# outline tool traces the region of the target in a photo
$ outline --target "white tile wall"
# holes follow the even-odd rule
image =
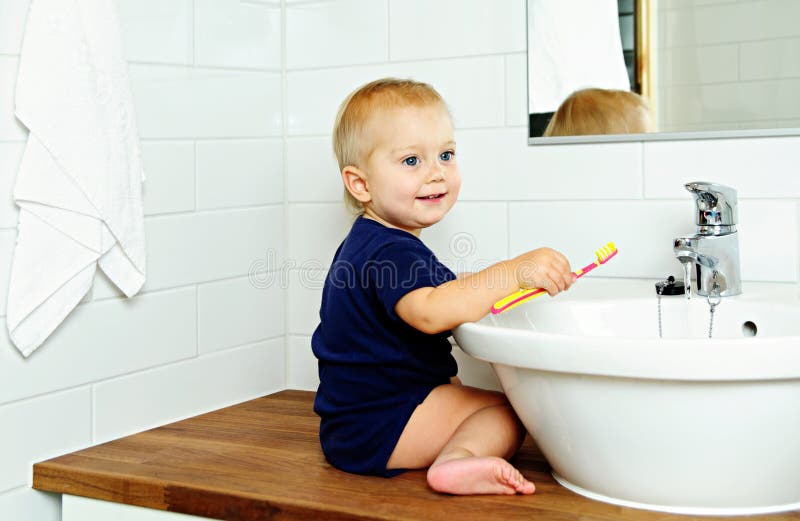
[[[172,2],[118,0],[148,178],[145,189],[148,277],[145,294],[127,301],[101,276],[89,297],[42,348],[26,361],[10,346],[0,319],[0,423],[15,426],[0,433],[0,519],[56,521],[59,508],[53,497],[28,490],[29,461],[87,443],[94,443],[285,387],[314,389],[317,383],[316,364],[310,350],[310,336],[316,326],[324,270],[352,220],[343,208],[337,166],[330,150],[331,125],[339,103],[354,87],[383,75],[408,76],[432,83],[450,104],[455,119],[459,161],[464,179],[461,199],[447,219],[422,236],[452,267],[503,258],[544,244],[562,249],[576,265],[591,259],[596,246],[616,240],[621,254],[601,270],[604,277],[661,277],[680,268],[671,255],[671,239],[694,230],[691,200],[682,183],[702,179],[727,183],[739,189],[743,276],[748,280],[798,281],[800,230],[798,137],[590,145],[526,146],[524,0],[367,0],[287,1],[177,0]],[[0,194],[0,302],[4,302],[17,214],[8,197],[26,133],[13,117],[13,90],[27,0],[0,0]],[[748,46],[740,48],[742,73],[760,79],[780,73],[795,76],[794,16],[774,30],[777,61],[757,65],[748,60]],[[796,80],[773,80],[774,94],[766,100],[747,92],[706,91],[708,107],[721,113],[743,100],[780,107],[797,89]],[[730,73],[726,26],[707,26],[709,74],[719,79]],[[456,351],[465,383],[498,388],[489,367]],[[69,414],[72,422],[63,441],[26,436],[23,427],[45,425]],[[710,11],[731,3],[746,14],[755,2],[700,2]],[[760,0],[773,7],[794,8],[788,0]],[[663,1],[662,7],[675,10],[684,3]],[[789,109],[784,121],[800,121]]]
[[[0,3],[0,54],[19,54],[23,38],[25,21],[30,2],[30,0],[14,0]]]
[[[274,283],[270,285],[259,285],[248,277],[244,277],[199,285],[198,290],[198,344],[200,353],[206,353],[276,337],[283,335],[284,323],[284,288],[280,283],[279,277],[274,277]]]
[[[797,201],[765,200],[744,200],[740,203],[739,214],[740,252],[742,276],[743,280],[766,281],[800,281],[798,277],[798,243],[790,238],[798,236]]]
[[[146,221],[147,259],[147,278],[142,291],[146,292],[200,282],[205,282],[245,275],[269,252],[278,253],[277,263],[283,261],[282,251],[284,224],[282,206],[268,206],[164,216],[158,216]],[[100,299],[123,295],[120,291],[104,277],[94,284],[94,297]]]
[[[749,0],[741,2],[741,18],[747,22],[740,27],[746,27],[745,36],[747,40],[763,40],[773,38],[782,38],[798,36],[798,26],[794,21],[800,18],[800,4],[791,0]],[[728,29],[738,32],[738,28],[733,27]]]
[[[800,105],[796,94],[800,88],[800,80],[794,79],[776,79],[742,84],[738,93],[738,99],[748,113],[759,114],[759,119],[778,121],[788,119],[797,119],[800,115]]]
[[[288,201],[293,202],[341,202],[343,198],[343,188],[337,161],[333,152],[330,137],[290,138],[287,143],[287,163]]]
[[[26,485],[6,493],[0,493],[0,510],[3,514],[4,521],[56,520],[61,520],[61,495],[33,490]]]
[[[456,273],[472,272],[479,271],[497,262],[508,258],[508,204],[504,202],[476,202],[462,201],[455,205],[446,218],[435,226],[423,231],[420,237],[434,252],[439,260]]]
[[[459,370],[458,375],[464,384],[492,390],[502,391],[499,381],[493,371],[490,364],[472,357],[463,352],[457,345],[454,345],[452,353],[458,364]]]
[[[362,64],[387,61],[388,55],[388,0],[339,0],[334,2],[313,2],[291,1],[287,2],[286,18],[287,68],[292,69]]]
[[[289,286],[286,304],[287,324],[287,333],[294,334],[311,335],[319,322],[319,312],[323,286],[328,269],[313,270],[307,269],[294,269],[287,273],[287,278]]]
[[[29,0],[0,0],[0,383],[0,518],[4,521],[58,521],[61,509],[59,496],[30,490],[31,463],[91,444],[286,388],[285,317],[285,284],[263,289],[252,286],[247,275],[267,258],[278,270],[285,255],[283,110],[283,43],[280,1],[241,2],[226,0],[116,0],[135,104],[147,180],[144,187],[145,222],[147,245],[147,282],[142,294],[128,300],[100,273],[92,290],[54,333],[29,359],[23,359],[9,341],[5,323],[7,284],[16,236],[17,211],[11,195],[27,131],[13,116],[16,72]]]
[[[16,170],[22,155],[24,147],[24,143],[0,142],[0,229],[5,228],[11,228],[16,226],[18,210],[14,204],[12,196],[14,184],[16,179]]]
[[[332,69],[328,68],[289,72],[287,79],[288,123],[290,135],[329,135],[339,105],[346,95],[363,83],[384,76],[410,77],[433,84],[446,100],[458,127],[496,127],[505,125],[505,68],[503,56],[498,55],[443,60],[408,62]]]
[[[751,42],[742,45],[740,49],[741,77],[748,80],[775,78],[790,78],[800,76],[800,38],[785,39]],[[769,59],[764,59],[765,55]]]
[[[523,126],[527,129],[528,122],[527,77],[527,55],[525,52],[505,56],[506,76],[506,126]]]
[[[796,175],[800,164],[800,137],[776,137],[768,138],[663,142],[649,142],[645,144],[643,170],[645,198],[673,198],[686,199],[689,195],[683,187],[686,182],[701,180],[710,180],[735,187],[740,198],[800,198],[800,176]]]
[[[150,215],[169,213],[191,212],[196,208],[195,163],[195,144],[187,141],[147,141],[142,144],[141,150],[146,179],[143,188],[143,199],[145,214]]]
[[[510,203],[510,254],[514,255],[543,246],[548,246],[563,252],[578,269],[593,260],[595,250],[610,241],[614,242],[620,252],[613,261],[603,266],[596,276],[651,277],[661,278],[681,267],[672,255],[672,238],[694,231],[694,227],[691,206],[681,201],[578,201]],[[633,223],[647,223],[646,229]]]
[[[136,431],[160,425],[274,392],[285,388],[285,359],[283,337],[197,358],[191,360],[112,380],[107,380],[94,386],[94,405],[95,411],[94,434],[96,442],[103,442]]]
[[[290,335],[287,341],[287,354],[289,358],[289,369],[288,384],[289,388],[305,390],[316,391],[319,381],[316,359],[314,357],[311,348],[311,337]]]
[[[281,18],[280,1],[264,2],[243,2],[236,0],[195,0],[195,24],[194,28],[195,40],[195,63],[200,65],[245,68],[280,70],[282,57],[281,38]]]
[[[518,0],[496,0],[489,2],[482,0],[442,0],[435,2],[424,0],[390,0],[390,21],[389,25],[391,60],[423,60],[437,57],[498,54],[524,51],[526,47],[526,34],[524,25],[517,22],[525,17],[525,4]]]
[[[24,401],[0,407],[0,422],[4,427],[0,432],[0,452],[3,463],[3,471],[0,475],[0,492],[30,483],[31,465],[35,462],[90,445],[92,440],[90,427],[92,410],[91,403],[91,390],[86,386],[78,389]]]
[[[678,86],[676,87],[663,87],[658,89],[659,106],[658,115],[658,127],[666,131],[681,131],[686,125],[695,130],[717,129],[725,125],[736,129],[737,121],[736,116],[732,114],[731,109],[735,102],[734,96],[727,87],[713,86],[706,88],[695,86]],[[702,106],[704,99],[711,103],[706,111]]]
[[[19,59],[15,56],[6,56],[0,55],[0,141],[7,140],[13,140],[20,141],[25,139],[26,135],[24,128],[14,116],[14,90],[16,82],[16,72]]]
[[[116,0],[122,31],[123,43],[127,60],[140,62],[185,64],[189,65],[193,63],[193,0],[174,0],[167,2],[159,0]]]
[[[5,320],[0,331],[0,402],[4,403],[140,370],[192,357],[197,354],[196,289],[193,287],[142,295],[130,300],[110,300],[80,305],[29,359],[22,359],[7,337]]]
[[[132,65],[130,69],[131,86],[137,109],[137,119],[140,136],[145,139],[258,137],[279,136],[281,132],[281,83],[279,74],[236,70],[172,66]]]
[[[736,81],[740,77],[739,62],[739,47],[734,44],[725,44],[699,47],[684,47],[666,48],[659,54],[659,86],[663,87],[684,84],[692,84],[715,83]]]
[[[794,21],[800,14],[800,4],[789,0],[744,0],[736,2],[658,2],[658,51],[654,58],[658,95],[656,105],[660,129],[679,130],[792,127],[800,112],[800,102],[795,94],[798,87],[797,75],[800,60],[800,28]],[[711,122],[701,126],[700,121]]]
[[[290,136],[309,136],[330,135],[334,119],[339,106],[348,93],[360,85],[376,78],[389,75],[389,69],[385,66],[363,66],[361,67],[349,67],[342,69],[316,69],[305,71],[291,71],[287,73],[287,84],[286,95],[288,132]]]
[[[732,3],[723,3],[719,5],[708,5],[702,4],[697,6],[692,4],[674,5],[660,5],[659,21],[658,34],[665,44],[669,46],[677,46],[688,41],[697,44],[711,44],[730,41],[735,38],[735,34],[731,34],[730,29],[740,27],[742,16],[742,8]]]
[[[6,315],[6,298],[8,287],[8,280],[11,268],[13,247],[16,241],[16,231],[12,229],[0,230],[0,318]]]
[[[213,141],[197,141],[197,209],[210,209],[283,203],[283,142],[278,139],[261,139],[257,140]]]
[[[633,199],[641,197],[641,143],[566,145],[559,145],[528,147],[526,143],[527,129],[523,127],[492,130],[465,130],[456,132],[457,153],[463,179],[460,200],[535,200],[572,199]]]
[[[346,235],[354,218],[345,208],[343,203],[326,203],[324,204],[294,204],[290,206],[287,226],[288,242],[288,259],[292,267],[321,268],[329,267],[336,249]]]
[[[154,217],[147,222],[146,233],[148,247],[146,291],[243,275],[247,274],[252,263],[265,255],[268,250],[281,251],[283,242],[283,214],[280,205],[242,209]]]

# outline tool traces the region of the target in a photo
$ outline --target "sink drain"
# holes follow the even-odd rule
[[[757,327],[755,323],[751,321],[747,321],[742,324],[742,333],[744,337],[752,337],[756,336],[757,332]]]

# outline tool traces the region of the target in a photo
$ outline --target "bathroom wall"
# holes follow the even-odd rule
[[[800,27],[796,22],[800,14],[800,3],[789,0],[717,0],[709,2],[684,2],[675,0],[657,2],[657,89],[659,128],[666,130],[762,128],[766,126],[787,127],[800,127],[800,98],[796,95],[800,85]]]
[[[330,146],[330,130],[338,103],[354,87],[382,75],[409,76],[435,84],[452,106],[463,181],[461,200],[444,221],[422,235],[442,259],[458,271],[470,271],[543,244],[563,250],[576,264],[590,260],[594,249],[613,239],[621,254],[594,276],[660,278],[680,269],[671,256],[671,238],[693,230],[691,201],[681,184],[706,178],[739,188],[744,279],[798,282],[800,138],[535,146],[526,146],[525,0],[170,0],[118,0],[148,175],[145,192],[149,279],[143,295],[125,301],[100,274],[93,291],[46,344],[24,362],[0,332],[0,520],[57,520],[57,498],[28,489],[31,462],[285,387],[315,389],[316,366],[308,345],[316,323],[322,280],[334,250],[350,227]],[[0,323],[5,314],[5,292],[15,237],[16,214],[9,195],[26,134],[13,117],[13,86],[28,0],[0,0],[0,279]],[[458,355],[466,382],[497,386],[487,366]]]
[[[117,0],[136,107],[147,179],[144,198],[147,245],[147,281],[142,294],[128,301],[99,273],[91,293],[38,351],[25,361],[10,343],[5,324],[7,284],[15,241],[17,214],[10,195],[27,132],[13,117],[14,84],[29,0],[0,0],[0,519],[7,521],[54,521],[61,518],[59,497],[29,489],[31,462],[286,388],[284,289],[274,274],[285,251],[282,41],[280,2],[248,2],[209,0]],[[252,268],[258,285],[247,277]]]
[[[308,347],[316,323],[322,274],[347,227],[335,161],[330,152],[329,135],[336,108],[347,92],[364,82],[385,75],[409,76],[433,83],[450,104],[454,117],[463,184],[460,200],[444,221],[421,234],[439,256],[457,270],[471,271],[492,262],[545,244],[564,251],[575,264],[589,262],[596,247],[615,240],[621,254],[592,276],[660,278],[679,272],[680,266],[672,257],[672,238],[694,230],[691,198],[682,185],[691,180],[710,180],[733,185],[739,191],[742,273],[745,281],[798,282],[798,199],[800,195],[800,137],[536,146],[526,146],[526,109],[525,0],[341,0],[286,2],[288,138],[288,254],[302,270],[296,270],[287,296],[289,387],[313,389],[317,381],[315,364]],[[494,382],[483,366],[459,356],[462,373],[468,382],[491,386]]]

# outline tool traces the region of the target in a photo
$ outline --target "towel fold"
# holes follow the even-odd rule
[[[123,56],[118,20],[112,0],[36,0],[30,6],[19,64],[15,100],[17,117],[30,131],[17,176],[13,197],[20,209],[17,236],[8,291],[7,324],[11,338],[24,357],[30,355],[51,334],[91,288],[97,266],[129,297],[138,293],[145,281],[145,242],[141,191],[144,178],[126,63]]]
[[[528,51],[529,85],[529,109],[531,113],[543,113],[555,111],[566,97],[576,90],[588,87],[629,90],[630,84],[624,59],[619,26],[617,0],[529,0],[529,47]]]

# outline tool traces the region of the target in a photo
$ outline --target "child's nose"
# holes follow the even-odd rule
[[[441,181],[444,180],[444,170],[443,166],[439,163],[435,162],[432,167],[429,173],[429,182]]]

